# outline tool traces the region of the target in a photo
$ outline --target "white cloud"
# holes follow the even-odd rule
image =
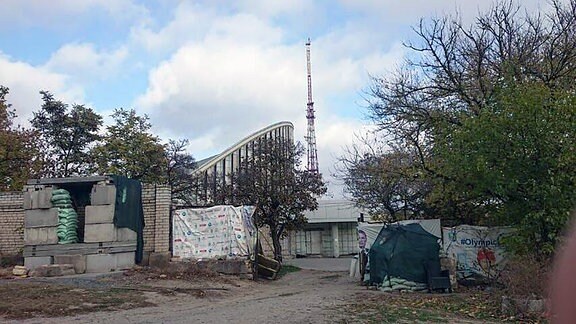
[[[188,5],[181,5],[173,21],[156,32],[149,30],[138,35],[141,44],[153,44],[149,49],[181,46],[168,58],[149,73],[147,91],[136,100],[134,106],[150,116],[156,132],[165,137],[191,139],[190,152],[198,159],[217,153],[253,132],[272,123],[287,120],[294,123],[296,139],[302,141],[306,132],[306,61],[304,39],[295,44],[285,44],[284,32],[270,21],[242,12],[227,17]],[[316,103],[318,149],[321,170],[326,177],[333,173],[333,166],[341,148],[349,143],[361,122],[334,116],[347,106],[356,112],[359,108],[355,102],[337,103],[337,107],[331,107],[328,98],[345,94],[352,98],[367,85],[369,73],[379,74],[391,69],[405,53],[399,43],[384,49],[378,44],[381,36],[366,32],[368,27],[346,24],[312,41],[313,92]],[[187,26],[184,11],[191,15],[190,21],[203,21],[204,35],[184,35]]]
[[[215,127],[222,126],[221,134],[223,143],[229,144],[259,128],[280,120],[291,120],[302,111],[298,107],[302,101],[304,88],[301,83],[303,69],[298,67],[298,60],[294,58],[296,49],[288,47],[270,48],[265,49],[254,45],[236,45],[219,41],[212,41],[200,45],[183,47],[174,55],[151,72],[148,91],[137,100],[136,107],[151,116],[155,126],[171,130],[173,134],[187,134],[191,139],[214,131]]]
[[[28,125],[28,121],[32,116],[32,112],[38,110],[42,103],[39,91],[44,90],[52,92],[57,98],[67,102],[81,102],[84,95],[82,88],[75,86],[71,86],[66,75],[52,72],[42,67],[36,67],[21,61],[15,61],[4,55],[0,51],[0,83],[10,89],[8,100],[16,110],[18,116],[17,123],[24,125]]]
[[[407,1],[385,0],[339,0],[344,7],[374,16],[379,17],[385,22],[406,23],[412,24],[417,23],[420,18],[435,17],[449,15],[453,16],[457,12],[464,23],[472,23],[479,12],[486,12],[497,2],[493,0],[468,0],[464,1],[460,0],[413,0]],[[523,1],[515,1],[529,12],[533,12],[539,9],[545,9],[549,7],[551,1],[547,0],[521,0]],[[566,3],[571,0],[559,0]]]
[[[63,73],[74,77],[74,79],[83,82],[95,81],[92,79],[106,79],[117,74],[121,65],[127,57],[129,51],[125,46],[109,52],[101,51],[99,52],[95,49],[93,44],[85,43],[79,44],[66,44],[53,53],[48,61],[45,65],[46,69]]]

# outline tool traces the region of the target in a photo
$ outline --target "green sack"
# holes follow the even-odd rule
[[[54,202],[67,201],[71,201],[71,196],[68,194],[58,194],[54,195],[54,193],[51,198],[51,201]]]
[[[64,194],[69,195],[69,192],[65,189],[56,189],[52,191],[52,195],[59,195]]]

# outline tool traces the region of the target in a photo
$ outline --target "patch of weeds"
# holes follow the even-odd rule
[[[375,294],[358,294],[356,302],[348,305],[343,311],[350,317],[365,323],[387,323],[410,322],[444,323],[450,320],[456,321],[463,320],[497,321],[502,319],[497,303],[491,295],[485,293],[469,294],[455,294],[451,295],[407,293],[397,294],[376,292]]]
[[[154,306],[154,304],[147,302],[145,297],[137,292],[112,289],[95,290],[91,289],[70,289],[70,287],[45,283],[32,283],[20,282],[0,285],[0,296],[9,296],[0,300],[0,317],[12,319],[21,319],[42,316],[54,317],[72,315],[96,311],[107,310],[127,309],[139,307]]]
[[[300,271],[302,269],[298,267],[291,265],[282,265],[281,269],[280,270],[277,275],[277,278],[283,277],[285,275],[289,273],[296,272]]]

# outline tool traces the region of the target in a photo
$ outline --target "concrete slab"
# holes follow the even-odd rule
[[[116,241],[116,235],[117,233],[114,224],[86,224],[84,227],[85,232],[84,233],[84,243],[90,243],[107,242]]]
[[[113,223],[114,217],[114,209],[115,211],[114,205],[100,205],[98,206],[86,206],[85,211],[85,224],[94,224],[109,223]]]
[[[54,255],[53,259],[53,263],[56,264],[72,264],[74,268],[75,273],[77,274],[81,274],[86,272],[86,256],[84,255],[77,254],[75,255]]]
[[[135,266],[135,252],[126,252],[124,253],[115,253],[114,255],[116,258],[116,270],[120,270],[129,269]]]
[[[52,264],[52,260],[53,260],[51,256],[44,256],[42,257],[25,257],[24,260],[24,265],[27,269],[32,270],[40,266]]]
[[[33,209],[25,210],[24,224],[26,228],[41,227],[50,227],[58,225],[58,208],[51,208],[49,209]]]
[[[86,273],[101,273],[113,271],[116,269],[116,256],[112,254],[94,254],[90,255],[86,255]]]
[[[113,185],[94,185],[91,192],[91,205],[95,206],[98,205],[114,205],[115,203],[116,191],[116,187]]]
[[[116,240],[119,241],[136,241],[137,239],[137,233],[134,231],[128,228],[117,228]]]
[[[51,202],[52,192],[52,187],[48,187],[41,190],[29,190],[24,192],[23,201],[23,205],[24,209],[48,209],[53,207]]]
[[[38,227],[36,228],[24,228],[24,241],[25,245],[39,245],[54,244],[58,243],[57,231],[56,233],[57,227]]]
[[[30,271],[30,277],[51,277],[60,276],[71,275],[75,274],[74,268],[72,264],[53,264],[49,265],[41,265]]]

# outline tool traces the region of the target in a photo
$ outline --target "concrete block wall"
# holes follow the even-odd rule
[[[171,199],[169,186],[160,186],[149,184],[143,184],[142,193],[142,199],[145,223],[144,234],[144,251],[148,253],[155,252],[168,252],[170,247],[170,217]],[[0,254],[15,254],[20,252],[24,246],[24,220],[25,211],[23,207],[24,199],[24,192],[0,192]],[[84,217],[84,208],[82,210],[76,211]]]
[[[0,192],[0,254],[7,255],[20,253],[24,245],[24,235],[23,231],[24,225],[23,192]]]

